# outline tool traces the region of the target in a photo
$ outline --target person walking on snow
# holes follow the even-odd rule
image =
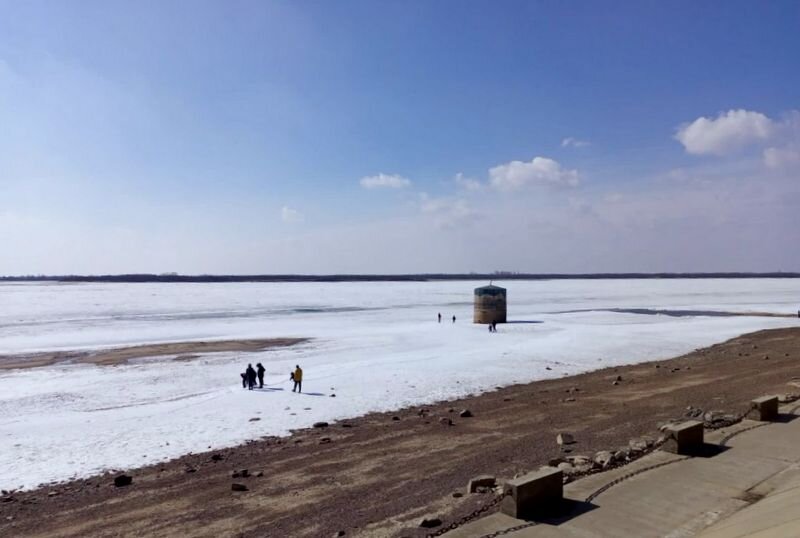
[[[261,363],[257,363],[257,375],[259,384],[259,388],[263,388],[263,383],[265,371],[265,369]]]
[[[248,390],[252,390],[255,385],[256,381],[256,371],[253,369],[252,364],[248,364],[246,372]]]
[[[453,315],[452,320],[453,323],[457,322],[456,321],[456,317],[457,316]]]
[[[441,323],[441,319],[442,319],[441,313],[438,313],[438,322]]]
[[[296,365],[296,369],[292,374],[291,378],[294,382],[293,392],[297,391],[298,392],[302,392],[302,382],[303,372],[299,365]]]

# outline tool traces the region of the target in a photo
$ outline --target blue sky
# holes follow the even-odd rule
[[[137,272],[330,273],[517,270],[530,272],[800,270],[800,4],[796,2],[184,2],[0,2],[0,226],[0,274]]]

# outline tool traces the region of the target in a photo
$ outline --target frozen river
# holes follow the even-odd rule
[[[497,335],[471,323],[473,288],[487,282],[62,284],[52,283],[0,283],[0,354],[107,347],[143,343],[237,338],[310,337],[310,342],[294,347],[247,354],[217,353],[188,362],[157,358],[111,367],[63,364],[42,368],[0,371],[0,489],[26,488],[110,469],[132,467],[211,448],[220,448],[267,435],[282,435],[320,420],[331,420],[486,391],[497,386],[571,374],[607,366],[667,358],[758,329],[800,325],[800,319],[718,315],[735,312],[797,313],[800,303],[800,279],[576,280],[495,282],[508,288],[508,324],[499,326]],[[239,374],[248,362],[265,364],[270,390],[248,392],[241,388]],[[305,370],[304,395],[292,394],[287,376],[298,362]],[[444,322],[435,322],[440,311]]]

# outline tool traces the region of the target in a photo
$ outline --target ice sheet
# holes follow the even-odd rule
[[[796,313],[800,299],[800,280],[744,279],[740,280],[613,280],[497,282],[508,287],[509,322],[490,335],[485,326],[471,324],[473,288],[486,282],[141,284],[0,284],[0,353],[89,348],[154,342],[228,338],[302,336],[314,339],[297,347],[248,354],[218,353],[193,361],[145,360],[122,366],[61,365],[45,368],[0,372],[0,488],[26,488],[110,469],[123,469],[212,448],[229,446],[266,435],[282,435],[320,420],[332,420],[482,392],[498,386],[582,372],[602,367],[670,357],[757,329],[799,325],[797,318],[644,315],[606,311],[615,308],[630,308],[734,312]],[[267,370],[267,390],[242,391],[239,375],[248,362],[262,362]],[[305,369],[304,395],[292,394],[287,373],[298,363]]]

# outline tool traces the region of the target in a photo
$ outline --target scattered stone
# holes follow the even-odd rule
[[[247,469],[243,469],[235,471],[232,474],[232,478],[245,478],[250,476],[249,470]]]
[[[614,457],[615,461],[627,461],[630,457],[630,451],[628,447],[623,447],[614,453]]]
[[[400,419],[400,417],[398,416],[393,416],[391,420],[394,421],[399,421]]]
[[[441,525],[442,523],[441,519],[437,517],[426,517],[421,520],[419,526],[423,528],[433,528]]]
[[[48,497],[52,497],[60,495],[58,491],[51,491],[49,492],[48,493]]]
[[[248,487],[244,484],[240,483],[232,483],[231,488],[232,492],[233,491],[241,492],[248,491]]]
[[[614,380],[614,381],[621,382],[623,381],[623,379],[621,375],[617,375]]]
[[[600,451],[595,454],[594,461],[596,464],[602,467],[606,467],[614,462],[614,455],[609,451]]]
[[[328,396],[334,398],[336,397],[336,394],[333,394],[333,393]]]
[[[639,439],[632,439],[628,442],[628,446],[631,450],[631,452],[643,452],[649,448],[653,446],[654,441],[650,438],[641,438]]]
[[[454,492],[452,495],[453,498],[459,498],[463,497],[464,494],[460,492]]]
[[[324,437],[320,439],[319,444],[328,444],[332,442],[332,439],[328,437]]]
[[[768,360],[770,359],[769,355],[765,355],[763,358],[763,360]]]
[[[260,421],[260,418],[258,417],[254,417],[249,419],[249,422],[253,422]]]
[[[582,455],[576,455],[568,458],[568,459],[572,464],[576,466],[583,465],[590,463],[591,460],[586,456]]]
[[[340,427],[345,428],[352,428],[353,426],[353,425],[348,423],[344,423],[340,425],[342,426]]]
[[[473,414],[472,413],[469,409],[465,409],[459,413],[459,416],[462,418],[468,418],[473,417]]]
[[[334,534],[334,538],[338,538],[342,537],[346,535],[346,533],[344,530],[340,530]]]
[[[556,467],[560,470],[566,474],[571,474],[574,472],[574,468],[572,464],[568,462],[562,462]]]
[[[122,474],[114,477],[114,483],[115,487],[123,487],[131,485],[133,481],[132,477],[128,475]]]
[[[211,456],[211,460],[216,462],[219,461],[221,461],[225,458],[220,454],[215,454]]]
[[[512,398],[508,397],[506,397],[502,399],[504,400],[502,401],[507,402],[512,401]]]
[[[571,397],[567,398],[566,398],[562,401],[567,402],[575,402],[576,400],[575,398]]]
[[[552,467],[556,467],[561,463],[562,463],[567,460],[563,459],[565,458],[558,457],[556,458],[551,458],[548,462],[548,466]]]
[[[688,406],[686,411],[685,416],[689,418],[698,418],[702,416],[703,414],[703,410],[699,408],[695,408],[691,406]]]
[[[443,417],[439,419],[440,424],[447,426],[451,426],[453,425],[453,421],[449,418],[447,417]]]
[[[330,425],[326,422],[323,421],[319,422],[315,422],[313,425],[314,428],[325,428],[329,426]]]
[[[471,479],[468,483],[467,488],[467,493],[474,493],[480,488],[492,488],[497,485],[496,478],[490,475],[481,475]]]
[[[561,433],[557,435],[556,441],[558,445],[566,445],[573,444],[576,442],[573,435],[568,433]]]
[[[548,366],[547,365],[545,369],[548,370],[553,370]]]

